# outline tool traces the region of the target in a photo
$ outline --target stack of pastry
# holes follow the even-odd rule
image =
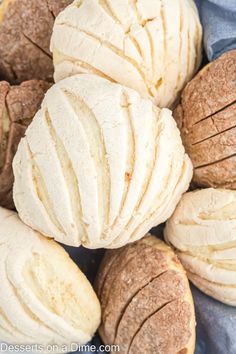
[[[235,190],[236,186],[235,161],[236,152],[235,125],[236,51],[232,50],[203,68],[182,92],[180,103],[174,112],[174,116],[180,129],[184,144],[194,165],[193,187],[212,187],[188,193],[184,196],[172,217],[167,223],[165,234],[166,239],[176,250],[187,271],[190,280],[205,293],[227,304],[236,306],[235,281],[235,227],[236,215]]]
[[[0,208],[0,277],[4,288],[0,295],[0,341],[17,344],[42,344],[41,352],[47,351],[47,344],[57,344],[59,353],[64,345],[88,343],[98,328],[104,344],[118,344],[121,353],[193,353],[195,342],[195,319],[193,302],[186,274],[176,255],[180,258],[190,280],[204,292],[228,304],[236,305],[235,288],[234,226],[236,215],[236,192],[224,189],[207,189],[186,193],[193,178],[192,187],[235,188],[235,172],[232,167],[235,159],[235,51],[226,54],[205,68],[191,81],[201,62],[201,46],[202,32],[197,10],[192,0],[155,0],[151,1],[105,0],[43,0],[3,0],[0,7],[0,77],[8,81],[0,83],[0,205],[9,208],[16,208],[18,214]],[[97,297],[87,279],[56,241],[69,246],[83,246],[90,249],[108,248],[97,275],[95,286]],[[153,236],[147,235],[150,229],[167,221],[164,238],[174,250]]]

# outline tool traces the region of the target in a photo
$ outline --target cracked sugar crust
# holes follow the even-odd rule
[[[195,329],[194,308],[186,275],[178,259],[167,245],[153,236],[147,235],[145,238],[131,245],[127,245],[121,249],[107,251],[100,266],[95,284],[95,288],[101,303],[102,311],[102,323],[99,330],[100,335],[106,344],[119,344],[122,354],[129,353],[177,353],[181,352],[194,353]],[[112,263],[112,258],[116,259]]]
[[[0,6],[0,77],[12,83],[19,83],[25,80],[34,79],[39,79],[52,81],[53,69],[52,60],[49,48],[50,39],[55,16],[71,2],[70,0],[60,0],[56,1],[50,0],[44,0],[40,1],[34,0],[22,0],[18,1],[14,0],[4,0]]]
[[[64,345],[68,346],[72,343],[85,344],[92,338],[100,322],[100,304],[92,287],[85,276],[79,269],[62,247],[53,241],[47,239],[23,224],[15,212],[0,208],[0,246],[1,250],[0,271],[2,286],[0,297],[0,332],[1,340],[14,344],[32,344],[37,343],[43,346],[50,344]]]
[[[186,343],[188,343],[191,333],[189,325],[191,318],[191,309],[189,303],[180,299],[176,299],[169,303],[152,315],[141,327],[130,345],[129,354],[142,353],[156,353],[161,354],[178,353],[185,350],[186,353],[193,353],[192,348],[187,348]],[[147,340],[143,340],[144,336],[146,336]]]
[[[12,162],[21,138],[24,134],[27,127],[31,122],[35,114],[39,108],[45,93],[50,86],[47,82],[35,80],[31,80],[23,83],[19,86],[11,86],[6,82],[0,82],[0,142],[1,146],[0,157],[0,205],[12,209],[14,205],[12,197],[13,175],[12,166]]]
[[[202,187],[210,187],[236,189],[236,172],[234,167],[236,162],[236,92],[236,50],[224,54],[219,58],[202,69],[190,83],[188,83],[181,96],[181,102],[174,112],[174,116],[180,129],[185,147],[194,165],[194,176],[193,180],[196,185]]]
[[[76,246],[81,244],[89,248],[116,248],[140,238],[154,225],[160,224],[168,218],[182,194],[188,187],[192,172],[191,164],[183,148],[179,132],[169,110],[165,109],[161,110],[154,106],[150,100],[141,98],[137,92],[94,75],[83,74],[68,78],[57,83],[47,92],[41,109],[28,129],[20,145],[14,162],[15,184],[15,202],[22,219],[29,225],[39,230],[44,234],[54,238],[63,243]],[[26,177],[29,184],[26,189],[24,181]]]
[[[167,270],[167,266],[165,260],[160,254],[153,252],[152,247],[145,247],[143,250],[140,246],[141,250],[137,249],[136,252],[131,260],[125,264],[124,268],[117,267],[120,271],[118,275],[114,280],[113,285],[108,296],[108,300],[105,305],[105,308],[103,312],[103,320],[104,318],[103,329],[104,333],[109,332],[109,338],[112,343],[115,340],[116,328],[120,320],[120,314],[122,314],[125,309],[125,307],[137,293],[141,288]],[[141,251],[143,262],[140,264],[138,255]],[[132,277],[132,269],[137,269],[134,277]]]
[[[202,31],[197,10],[192,0],[156,0],[151,2],[145,1],[118,1],[104,0],[100,1],[84,0],[76,0],[57,17],[53,30],[51,42],[51,48],[55,69],[54,77],[56,82],[66,77],[81,73],[91,73],[96,74],[136,90],[144,97],[152,97],[155,103],[161,107],[170,107],[173,103],[184,85],[192,76],[197,69],[201,59],[201,45]]]
[[[191,281],[204,292],[224,303],[236,306],[236,289],[235,285],[236,273],[236,235],[235,231],[236,227],[236,191],[234,190],[207,188],[184,194],[174,213],[171,218],[167,221],[164,233],[166,239],[175,249],[177,254],[186,270]]]
[[[126,305],[120,316],[120,320],[116,328],[115,344],[122,343],[123,346],[128,346],[140,329],[140,323],[144,323],[150,316],[169,303],[177,298],[182,296],[186,290],[186,288],[181,275],[172,270],[167,270],[162,272],[145,284],[135,295]]]

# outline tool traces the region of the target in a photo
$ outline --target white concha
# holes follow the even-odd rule
[[[198,68],[201,60],[201,51],[202,31],[196,7],[193,0],[140,0],[136,1],[130,0],[105,0],[101,1],[95,0],[76,0],[56,17],[51,42],[51,49],[53,56],[55,71],[54,77],[56,82],[66,77],[81,73],[93,73],[136,90],[144,97],[152,97],[155,103],[160,107],[170,107],[176,99],[180,91],[192,77]]]
[[[14,195],[15,204],[22,220],[36,230],[63,243],[75,246],[83,245],[89,248],[116,248],[141,238],[154,226],[164,222],[172,213],[181,196],[188,188],[192,175],[192,165],[184,150],[178,129],[170,111],[166,109],[159,110],[149,99],[140,98],[137,92],[94,75],[82,74],[58,82],[47,92],[40,111],[36,115],[20,144],[14,162],[14,172],[15,176]]]
[[[0,304],[0,342],[21,345],[33,345],[37,343],[39,352],[50,352],[51,345],[56,345],[54,352],[65,352],[65,345],[70,350],[72,343],[86,344],[92,337],[100,323],[100,304],[90,284],[84,275],[69,257],[62,247],[52,240],[47,239],[21,222],[16,213],[0,207],[0,277],[1,281]]]
[[[236,306],[236,191],[223,189],[216,189],[210,188],[187,193],[184,195],[171,218],[167,222],[165,230],[165,240],[174,246],[178,255],[186,269],[189,277],[192,282],[204,292],[225,303]]]

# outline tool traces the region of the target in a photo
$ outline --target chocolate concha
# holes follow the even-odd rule
[[[13,210],[14,206],[12,193],[14,177],[12,167],[12,162],[21,138],[23,137],[28,125],[30,124],[42,101],[45,93],[50,86],[50,84],[41,80],[31,80],[25,82],[18,86],[10,86],[10,84],[4,81],[0,82],[0,205]]]
[[[224,54],[219,58],[206,66],[197,74],[193,80],[188,83],[182,93],[180,104],[173,113],[181,132],[183,143],[193,163],[194,169],[193,181],[196,186],[205,187],[236,189],[236,171],[235,167],[236,161],[236,49]]]
[[[0,78],[6,80],[13,84],[18,84],[26,80],[35,79],[39,79],[52,81],[53,77],[53,67],[52,58],[49,49],[50,39],[55,18],[59,13],[63,9],[73,1],[71,0],[3,0],[0,3]]]
[[[195,319],[193,302],[187,278],[184,270],[174,253],[165,243],[151,235],[147,235],[144,239],[120,249],[107,251],[101,265],[96,279],[95,286],[102,309],[102,321],[99,332],[105,344],[119,344],[121,353],[156,353],[160,354],[179,353],[193,353],[195,344]]]

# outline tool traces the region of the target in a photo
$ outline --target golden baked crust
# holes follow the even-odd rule
[[[100,267],[95,284],[96,290],[101,303],[102,311],[102,323],[99,332],[105,344],[119,344],[121,353],[154,353],[165,354],[182,352],[193,353],[195,344],[195,322],[193,301],[185,271],[171,249],[163,242],[153,236],[149,235],[142,240],[118,250],[107,251]]]
[[[14,205],[12,197],[13,176],[12,165],[12,161],[17,149],[18,144],[21,138],[24,134],[27,127],[31,122],[40,105],[45,93],[50,86],[50,84],[44,81],[38,80],[31,80],[23,83],[19,86],[10,86],[10,84],[4,81],[0,82],[0,205],[12,209]]]
[[[208,65],[200,71],[192,81],[188,83],[182,94],[180,103],[174,112],[174,116],[181,131],[183,142],[195,168],[193,181],[196,185],[204,187],[219,187],[223,188],[236,189],[236,172],[235,168],[236,158],[236,116],[235,112],[236,108],[236,49],[224,54],[218,59]]]

